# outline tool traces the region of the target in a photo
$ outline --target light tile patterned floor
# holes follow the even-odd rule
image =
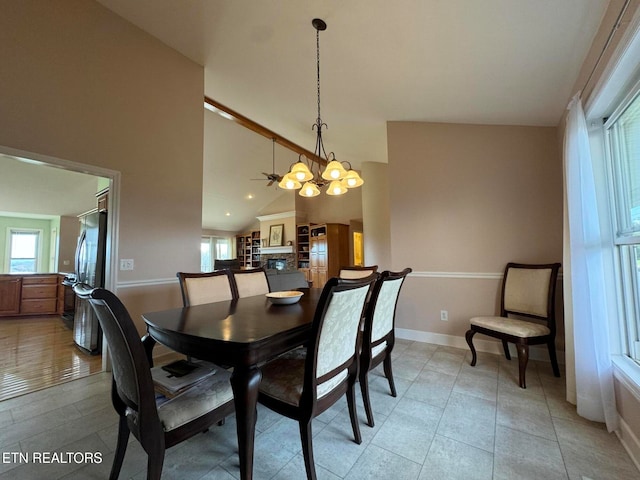
[[[373,429],[366,426],[361,401],[359,407],[363,444],[353,443],[345,399],[314,421],[314,450],[318,477],[324,480],[392,479],[396,480],[459,479],[640,479],[640,474],[614,434],[608,434],[602,425],[587,421],[577,416],[574,407],[564,401],[564,380],[552,377],[549,364],[531,362],[527,374],[527,390],[517,387],[517,363],[494,355],[480,354],[477,367],[469,367],[469,351],[415,342],[399,341],[393,358],[398,397],[390,397],[387,383],[380,370],[372,372],[370,380],[376,425]],[[117,419],[110,405],[110,378],[108,374],[100,374],[0,403],[0,479],[107,479],[116,439]],[[226,423],[169,450],[165,460],[163,479],[198,480],[231,480],[239,478],[235,418],[229,418]],[[305,477],[297,424],[259,406],[254,469],[255,479],[301,480]],[[102,463],[37,463],[33,463],[33,454],[38,452],[85,453],[101,452]],[[146,479],[146,456],[136,441],[131,439],[120,478]],[[19,463],[18,452],[25,454],[30,463]]]

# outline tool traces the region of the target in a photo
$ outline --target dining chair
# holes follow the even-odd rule
[[[269,362],[262,367],[262,379],[259,390],[258,401],[268,408],[287,417],[298,421],[307,476],[309,480],[316,480],[312,441],[312,419],[328,409],[346,394],[352,429],[356,443],[361,444],[361,438],[356,411],[355,392],[355,383],[357,379],[358,355],[360,344],[359,325],[367,296],[378,275],[374,274],[359,281],[344,282],[337,278],[332,278],[325,284],[315,312],[310,339],[306,346],[306,355],[300,355],[304,350],[298,349],[292,354],[285,354]]]
[[[343,279],[357,279],[366,277],[372,274],[377,272],[378,268],[377,264],[372,266],[344,266],[340,268],[338,276]]]
[[[413,269],[407,268],[399,272],[384,271],[374,285],[365,315],[363,342],[360,356],[359,381],[369,427],[374,427],[374,421],[369,392],[368,377],[368,372],[383,363],[384,374],[388,381],[392,397],[396,398],[397,394],[392,372],[391,354],[395,343],[395,313],[401,288],[407,276]]]
[[[117,443],[110,475],[111,480],[117,480],[121,469],[130,433],[134,434],[148,455],[147,480],[159,480],[162,472],[165,450],[204,431],[235,411],[229,373],[220,367],[215,374],[197,383],[178,395],[162,403],[157,403],[151,372],[152,359],[148,357],[131,317],[119,299],[110,291],[81,284],[74,286],[75,295],[88,301],[95,312],[107,340],[112,362],[112,403],[119,417],[119,425]]]
[[[555,321],[555,292],[560,263],[544,264],[530,264],[508,263],[505,269],[502,286],[499,316],[478,316],[470,319],[470,328],[465,335],[472,354],[471,367],[476,365],[477,357],[473,342],[473,336],[478,333],[501,339],[506,359],[511,360],[508,343],[515,343],[519,364],[519,387],[526,388],[525,374],[529,356],[529,345],[546,344],[548,349],[553,372],[556,377],[560,376],[555,347],[556,326]],[[532,318],[534,322],[514,317]]]
[[[177,276],[179,280],[182,295],[183,303],[185,307],[228,300],[231,300],[236,297],[234,286],[230,271],[225,269],[208,273],[196,273],[178,272]]]
[[[236,291],[237,298],[241,298],[265,294],[270,292],[266,271],[262,266],[258,268],[241,270],[231,270]]]

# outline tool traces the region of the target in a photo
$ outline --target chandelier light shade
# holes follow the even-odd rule
[[[298,189],[302,187],[302,185],[292,173],[287,173],[278,184],[279,187],[283,189],[292,190]]]
[[[301,161],[299,161],[293,165],[290,172],[293,177],[299,182],[305,182],[311,180],[314,176],[309,169],[306,164]]]
[[[310,160],[302,155],[296,163],[291,166],[289,171],[278,184],[280,188],[291,190],[300,189],[299,195],[305,197],[314,197],[320,195],[320,188],[327,186],[326,193],[330,195],[341,195],[345,193],[351,188],[357,188],[365,182],[351,167],[351,163],[344,161],[337,161],[333,152],[326,154],[322,138],[322,129],[328,126],[321,120],[320,109],[320,59],[319,32],[326,30],[327,25],[323,20],[315,18],[311,23],[316,31],[317,75],[317,101],[318,115],[315,123],[311,128],[316,131],[316,145],[314,151],[314,158]],[[317,159],[324,159],[328,163],[323,173],[320,172],[321,166]],[[301,161],[304,157],[306,162]]]

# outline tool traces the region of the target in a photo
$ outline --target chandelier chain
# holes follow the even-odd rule
[[[319,30],[316,30],[317,50],[317,100],[318,116],[317,121],[318,125],[321,125],[320,102],[320,55],[319,34]]]

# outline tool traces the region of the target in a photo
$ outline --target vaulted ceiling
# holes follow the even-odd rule
[[[317,117],[316,80],[316,33],[310,22],[316,17],[324,19],[329,27],[320,34],[322,120],[329,125],[324,135],[326,149],[357,167],[364,161],[387,162],[386,121],[413,121],[556,126],[562,116],[577,76],[608,3],[603,0],[395,0],[324,0],[318,3],[296,0],[98,0],[101,4],[204,67],[206,95],[311,151],[316,141],[311,126]],[[210,154],[220,144],[205,139],[205,171],[215,178],[232,165],[242,165],[242,175],[232,182],[218,182],[214,196],[210,182],[204,184],[203,225],[208,228],[234,229],[247,224],[278,193],[253,180],[271,167],[271,141],[251,133],[252,145],[226,146],[224,155]],[[254,192],[263,194],[231,222],[219,205],[233,205]],[[284,149],[276,150],[276,171],[281,174],[292,161]],[[225,138],[228,143],[242,141],[247,132],[236,131]]]

